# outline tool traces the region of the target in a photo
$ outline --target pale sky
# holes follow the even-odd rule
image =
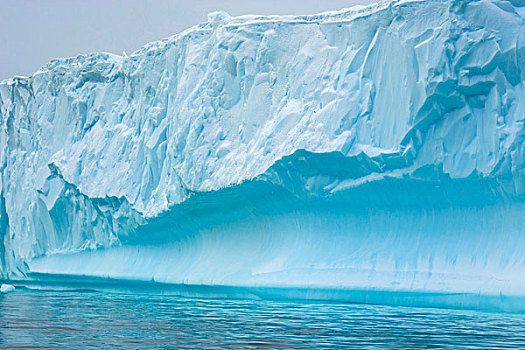
[[[350,7],[356,4],[368,4],[378,0],[225,0],[221,1],[207,0],[0,0],[0,80],[19,75],[30,75],[52,58],[73,56],[93,52],[109,52],[120,54],[124,51],[129,54],[148,42],[158,40],[175,34],[193,25],[206,21],[208,13],[219,10],[224,10],[233,16],[248,14],[310,14]]]

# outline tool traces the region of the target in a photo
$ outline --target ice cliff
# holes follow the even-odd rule
[[[450,304],[470,307],[487,301],[468,296],[498,296],[489,301],[500,308],[525,310],[525,42],[525,3],[519,0],[441,1],[415,1],[401,0],[310,16],[232,17],[220,12],[209,15],[208,22],[162,41],[151,43],[127,58],[104,53],[54,60],[28,78],[20,77],[0,83],[0,239],[0,269],[5,278],[23,278],[43,274],[84,275],[193,284],[332,290],[329,298],[370,301],[369,296],[343,296],[342,290],[463,295]]]

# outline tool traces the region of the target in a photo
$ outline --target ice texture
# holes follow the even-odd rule
[[[13,285],[7,284],[2,284],[0,287],[0,293],[9,293],[15,291],[15,287]]]
[[[525,310],[525,100],[525,3],[519,0],[439,1],[415,1],[400,0],[309,16],[232,16],[220,11],[209,15],[208,22],[166,39],[149,44],[128,57],[100,53],[52,61],[30,77],[18,77],[0,83],[0,188],[0,270],[5,278],[27,278],[33,274],[63,274],[151,280],[158,282],[255,287],[310,288],[496,296],[505,308]]]

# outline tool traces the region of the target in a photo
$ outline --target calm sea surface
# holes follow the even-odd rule
[[[192,299],[168,296],[71,291],[36,291],[18,289],[13,293],[0,295],[0,348],[46,349],[118,348],[160,349],[171,348],[195,348],[200,349],[223,348],[279,348],[412,349],[423,348],[478,349],[525,348],[525,315],[498,314],[464,311],[330,303],[312,303],[242,300],[214,300]]]

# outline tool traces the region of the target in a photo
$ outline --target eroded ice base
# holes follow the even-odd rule
[[[438,182],[388,179],[341,192],[327,198],[298,198],[280,187],[263,181],[255,181],[216,192],[197,195],[158,218],[152,220],[127,237],[122,238],[122,246],[104,250],[40,257],[28,263],[32,278],[40,279],[47,274],[57,275],[103,277],[118,279],[184,285],[183,295],[202,294],[198,286],[222,286],[213,293],[229,296],[248,295],[265,298],[301,298],[423,306],[474,308],[525,312],[525,280],[524,269],[525,229],[517,218],[525,213],[525,203],[495,195],[495,185],[487,180],[442,181]]]

